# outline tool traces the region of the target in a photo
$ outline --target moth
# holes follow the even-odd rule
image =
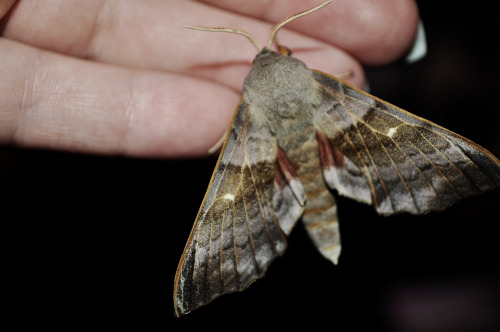
[[[322,72],[307,68],[303,62],[290,56],[287,49],[278,45],[279,54],[271,50],[277,31],[289,21],[318,10],[332,1],[327,2],[287,18],[273,28],[267,47],[261,49],[250,34],[238,29],[191,27],[195,29],[236,33],[246,36],[259,50],[243,86],[243,94],[235,113],[207,191],[179,263],[174,282],[174,313],[179,316],[208,303],[220,295],[246,289],[255,280],[263,276],[270,263],[285,251],[289,234],[297,221],[301,219],[312,241],[322,255],[336,264],[341,250],[336,204],[332,189],[339,194],[373,206],[380,215],[389,215],[402,212],[418,214],[445,209],[459,199],[493,189],[500,185],[500,161],[488,151],[470,140],[388,103]]]

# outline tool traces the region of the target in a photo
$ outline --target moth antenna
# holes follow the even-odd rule
[[[183,27],[195,30],[207,31],[216,32],[225,32],[237,34],[242,35],[249,39],[250,41],[257,49],[260,52],[262,48],[260,46],[257,42],[255,38],[250,34],[245,31],[239,29],[223,27],[211,27],[191,26],[185,26]]]
[[[320,9],[325,6],[332,2],[334,0],[329,0],[312,8],[295,14],[289,17],[278,23],[273,27],[269,40],[267,47],[269,49],[271,49],[274,40],[277,32],[279,29],[288,23],[298,18],[309,14]]]

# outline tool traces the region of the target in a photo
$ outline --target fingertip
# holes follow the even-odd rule
[[[330,46],[326,46],[315,50],[294,53],[292,55],[304,61],[309,68],[312,69],[319,70],[330,75],[337,77],[346,82],[358,88],[363,89],[366,84],[366,79],[364,70],[361,64],[353,57],[339,49]]]
[[[391,62],[403,56],[410,48],[415,38],[419,21],[418,9],[414,0],[352,0],[348,1],[335,1],[317,12],[297,20],[289,27],[342,49],[356,58],[365,65],[383,65]]]
[[[414,0],[391,0],[377,1],[372,0],[359,2],[361,1],[344,2],[346,6],[352,6],[346,9],[352,14],[351,21],[352,29],[350,37],[351,41],[347,48],[350,52],[364,64],[372,66],[384,65],[394,61],[404,56],[410,49],[414,42],[417,32],[419,21],[418,9]]]

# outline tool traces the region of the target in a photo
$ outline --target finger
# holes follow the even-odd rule
[[[39,2],[24,0],[10,18],[4,34],[10,38],[43,48],[109,63],[141,68],[167,70],[175,72],[191,74],[214,80],[237,90],[241,89],[242,78],[246,75],[255,51],[250,43],[240,36],[194,32],[181,28],[186,24],[238,26],[248,30],[265,44],[269,34],[270,24],[191,1],[157,1],[147,0],[139,2],[106,2],[94,1],[83,4],[74,0],[69,0],[48,8],[39,8]],[[359,69],[358,62],[342,50],[297,34],[290,34],[290,38],[282,40],[291,48],[314,49],[316,54],[311,54],[312,62],[308,62],[309,54],[303,54],[303,59],[312,67],[334,74]],[[326,61],[316,62],[322,55]],[[358,82],[362,81],[362,75],[358,74]],[[38,15],[42,11],[44,15]]]
[[[189,48],[182,60],[194,65],[179,64],[185,71],[201,77],[205,77],[239,90],[248,71],[256,51],[248,40],[240,36],[221,33],[210,33],[203,31],[189,31],[181,31],[181,38],[190,42],[181,46]],[[355,73],[347,78],[346,81],[360,88],[364,87],[365,76],[360,63],[348,53],[341,49],[319,40],[285,29],[280,30],[279,37],[280,43],[292,49],[294,57],[301,59],[311,68],[320,70],[334,75],[349,72]],[[213,14],[205,14],[202,23],[190,23],[190,25],[239,27],[251,33],[262,45],[266,45],[269,37],[272,25],[265,22],[244,17],[236,17],[229,13],[218,13],[212,10]],[[193,13],[200,9],[193,8]],[[217,17],[216,13],[223,17]],[[204,11],[213,9],[202,9]]]
[[[142,68],[176,70],[186,64],[182,50],[193,51],[192,46],[182,46],[189,42],[181,32],[185,32],[184,25],[200,21],[204,17],[209,17],[215,22],[224,24],[231,21],[235,22],[239,16],[192,1],[174,0],[114,1],[96,0],[90,1],[68,0],[48,6],[44,3],[33,0],[20,1],[6,21],[3,33],[3,37],[41,48],[68,55],[104,62]]]
[[[107,2],[103,0],[87,1],[69,0],[48,6],[39,1],[25,0],[17,5],[10,15],[3,31],[3,37],[18,41],[36,47],[60,53],[102,62],[136,68],[163,70],[181,73],[185,72],[214,80],[240,91],[242,79],[248,71],[255,50],[247,41],[240,37],[232,47],[226,47],[231,40],[217,34],[196,34],[182,27],[185,25],[202,23],[202,17],[208,17],[216,24],[236,23],[240,15],[229,14],[225,11],[191,1],[156,1],[152,0]],[[214,66],[229,70],[215,73],[207,67]],[[200,64],[201,71],[189,70],[193,64]],[[225,64],[224,61],[231,61],[231,65]],[[205,58],[205,63],[201,63],[201,58]],[[240,81],[233,81],[236,76]],[[266,35],[269,29],[266,25]]]
[[[71,58],[40,50],[0,38],[0,142],[32,147],[38,147],[86,152],[140,156],[164,156],[175,157],[205,154],[208,148],[214,144],[226,129],[239,96],[228,89],[195,78],[183,77],[178,75],[126,69]]]
[[[418,25],[418,9],[414,0],[336,0],[312,15],[308,15],[287,25],[286,27],[337,46],[353,55],[363,63],[371,65],[379,65],[389,63],[402,56],[412,45]],[[274,0],[267,1],[264,7],[260,1],[248,2],[244,7],[238,2],[230,0],[199,0],[206,3],[273,23],[278,22],[292,14],[318,5],[322,1],[314,0],[307,0],[301,1],[299,6],[297,2]]]
[[[2,19],[8,12],[14,4],[17,1],[15,0],[4,0],[0,2],[0,19]]]

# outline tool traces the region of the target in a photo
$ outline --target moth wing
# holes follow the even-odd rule
[[[245,289],[256,279],[262,277],[271,261],[283,253],[286,247],[286,237],[302,213],[305,199],[304,190],[284,152],[277,145],[276,139],[265,126],[261,126],[252,119],[251,107],[242,100],[238,107],[208,189],[180,261],[174,283],[174,306],[177,317],[209,302],[220,295]]]
[[[434,210],[442,210],[462,198],[480,193],[500,186],[500,161],[488,151],[470,140],[392,105],[324,73],[312,70],[313,76],[321,92],[322,101],[314,120],[317,131],[317,136],[325,179],[329,186],[336,189],[342,195],[373,205],[380,214],[386,215],[404,211],[419,215]]]

